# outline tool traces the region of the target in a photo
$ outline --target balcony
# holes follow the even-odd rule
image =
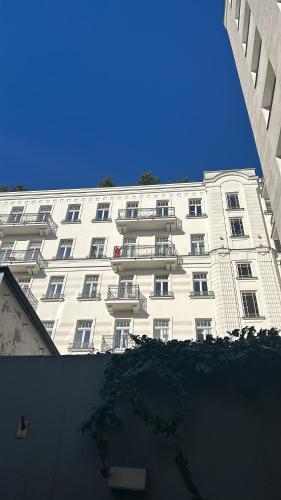
[[[101,351],[103,353],[109,352],[118,353],[123,353],[126,349],[130,349],[135,347],[135,342],[127,335],[123,335],[122,337],[118,336],[102,336]]]
[[[194,291],[190,293],[190,297],[194,299],[195,298],[211,298],[211,299],[215,298],[215,295],[213,291],[204,291],[196,292]]]
[[[117,286],[109,286],[107,298],[105,302],[110,313],[125,311],[131,311],[134,313],[138,313],[142,308],[142,306],[145,300],[144,296],[140,292],[138,285],[131,285],[130,287],[121,285]]]
[[[164,230],[169,232],[177,230],[177,219],[175,215],[175,207],[160,207],[158,208],[147,208],[123,209],[118,211],[118,217],[116,220],[116,224],[118,231],[122,234],[132,231],[153,230]]]
[[[117,272],[138,269],[156,269],[175,270],[178,265],[178,255],[174,245],[170,243],[166,245],[146,246],[115,246],[113,256],[111,259],[111,264],[114,271]]]
[[[47,236],[51,234],[56,234],[57,226],[54,222],[50,214],[44,214],[36,213],[36,214],[25,213],[23,214],[10,214],[0,215],[0,237],[8,236],[13,235],[36,235]]]
[[[9,266],[12,272],[24,272],[30,274],[37,274],[39,271],[48,267],[48,263],[43,259],[41,252],[34,252],[34,250],[25,250],[21,251],[0,252],[0,263],[5,264]]]
[[[35,311],[38,305],[38,301],[33,294],[29,288],[22,288],[22,290],[25,295],[29,301],[32,306]]]

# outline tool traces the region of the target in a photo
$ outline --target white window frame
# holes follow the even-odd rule
[[[73,239],[60,239],[56,257],[56,258],[60,260],[67,260],[72,258],[72,256],[74,241]],[[63,247],[64,250],[62,255],[60,255],[60,251]],[[69,249],[69,255],[66,256],[66,255]],[[70,245],[69,243],[70,241]]]
[[[114,325],[113,348],[116,351],[121,351],[129,347],[130,339],[130,335],[132,332],[132,321],[129,317],[125,319],[119,318],[117,320],[116,318]],[[120,335],[119,337],[119,333],[120,331]]]
[[[105,257],[105,250],[106,238],[92,238],[90,249],[90,253],[89,257],[95,259],[100,259]],[[96,254],[97,255],[93,255],[92,249],[94,245],[97,249]],[[102,252],[100,254],[100,248],[102,248]]]
[[[212,319],[210,318],[196,318],[195,321],[195,327],[196,341],[201,341],[206,340],[207,335],[213,335],[213,330]],[[209,325],[206,324],[209,323]]]
[[[194,272],[193,275],[193,293],[196,295],[208,295],[209,291],[208,286],[208,273],[206,272]],[[197,291],[196,288],[200,288]]]
[[[157,200],[156,203],[156,213],[157,217],[168,217],[169,213],[169,200],[165,199],[161,200]]]
[[[243,220],[241,217],[237,217],[233,218],[230,218],[230,224],[231,236],[234,237],[232,238],[237,237],[237,238],[245,236],[245,230]],[[236,233],[235,222],[235,221],[239,221],[240,233]]]
[[[169,296],[170,290],[170,278],[169,273],[162,273],[164,274],[159,274],[155,275],[154,280],[154,296],[161,297]],[[156,286],[160,284],[160,287]],[[157,288],[161,288],[158,291]]]
[[[89,274],[85,275],[82,292],[82,297],[85,298],[97,298],[98,290],[99,289],[100,275],[96,274]],[[86,288],[89,284],[89,292],[87,295],[85,292]]]
[[[226,193],[227,208],[230,210],[236,210],[241,209],[240,205],[240,201],[239,194],[238,192],[230,192]],[[231,204],[231,200],[232,196],[235,200],[235,206],[232,206]]]
[[[53,320],[43,320],[42,322],[44,327],[46,330],[51,339],[55,338],[54,337],[55,329],[55,323],[57,323]],[[52,324],[52,329],[51,334],[47,326],[45,325],[49,324],[47,323]]]
[[[64,295],[65,280],[65,276],[61,275],[57,275],[59,276],[50,276],[46,294],[46,298],[49,299],[54,300],[62,298]],[[50,290],[52,285],[55,285],[55,295],[54,293],[50,294]],[[58,289],[61,284],[61,290],[59,294],[57,293],[57,289]]]
[[[23,206],[15,206],[14,208],[13,206],[8,217],[8,222],[12,224],[17,224],[21,223],[22,216],[24,212],[25,207]]]
[[[203,209],[202,198],[191,198],[188,203],[189,211],[189,213],[188,211],[190,217],[201,217],[203,214]]]
[[[236,263],[237,271],[237,277],[240,278],[251,278],[253,277],[252,272],[252,266],[250,262],[238,262]],[[250,269],[250,273],[248,274],[246,274],[240,273],[240,269],[241,270],[243,266],[247,266],[248,269]]]
[[[249,319],[261,317],[260,316],[260,312],[257,297],[257,292],[252,290],[243,290],[241,293],[242,306],[243,310],[243,314],[244,318],[251,318]],[[246,298],[247,294],[252,296],[254,308],[256,312],[256,314],[249,314],[249,307],[247,303],[246,302]]]
[[[104,202],[103,203],[99,203],[97,204],[96,215],[96,219],[94,220],[101,221],[106,221],[110,220],[110,203],[108,202]],[[98,215],[101,214],[101,216]]]
[[[15,241],[6,241],[4,242],[2,241],[0,249],[0,262],[8,260],[10,257],[15,248]]]
[[[202,234],[197,233],[199,234],[192,234],[190,235],[191,253],[193,255],[205,255],[206,253],[206,238],[205,234],[201,233]],[[199,245],[203,243],[203,253],[201,250],[202,245]],[[193,246],[194,244],[195,251],[193,251]]]
[[[39,207],[38,214],[38,218],[40,222],[47,222],[52,212],[52,205],[42,205]]]
[[[89,350],[93,347],[94,325],[94,321],[89,319],[80,319],[82,320],[77,320],[73,340],[73,349]],[[76,336],[76,335],[82,331],[82,335],[81,342],[79,343],[75,340]],[[85,344],[85,336],[88,335],[89,334],[88,344]],[[80,326],[83,325],[84,323],[84,326]],[[85,325],[88,324],[88,326]]]
[[[166,343],[166,342],[170,341],[172,337],[171,332],[171,322],[170,318],[155,318],[153,321],[153,338],[155,339],[159,339]],[[159,332],[159,335],[155,335],[156,332]]]
[[[80,222],[81,220],[81,204],[69,204],[67,210],[66,215],[65,222],[71,223]],[[71,217],[70,215],[71,213]]]
[[[129,219],[134,219],[138,217],[139,201],[127,201],[126,206],[126,218]]]

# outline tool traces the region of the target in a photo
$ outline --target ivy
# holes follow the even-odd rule
[[[223,338],[208,337],[204,342],[180,341],[173,340],[166,343],[146,336],[131,336],[135,344],[135,349],[128,349],[121,355],[111,355],[104,373],[104,383],[101,392],[102,404],[94,408],[89,420],[82,424],[81,430],[90,434],[95,441],[102,464],[101,474],[107,478],[107,460],[110,449],[110,431],[123,425],[118,415],[118,406],[123,402],[127,402],[133,411],[156,436],[161,435],[172,441],[175,447],[175,463],[193,500],[205,500],[193,478],[190,463],[180,447],[179,430],[186,418],[185,409],[186,401],[193,396],[214,389],[238,392],[247,398],[257,397],[262,386],[280,381],[281,337],[276,329],[256,331],[254,327],[247,327],[241,330],[235,330]],[[165,398],[170,414],[163,416],[154,401],[159,394],[153,393],[154,383],[157,392],[157,386],[165,387]],[[148,395],[152,391],[151,404]]]

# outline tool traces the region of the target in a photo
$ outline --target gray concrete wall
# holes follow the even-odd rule
[[[78,500],[99,500],[143,498],[150,500],[192,499],[186,490],[173,459],[174,451],[166,441],[155,437],[128,413],[123,430],[116,432],[112,438],[112,450],[108,465],[146,467],[149,475],[146,494],[140,496],[123,492],[118,494],[110,491],[100,472],[100,465],[94,445],[89,437],[82,436],[78,429],[82,421],[89,416],[92,406],[99,402],[98,392],[102,382],[103,372],[107,356],[29,357],[0,357],[1,422],[0,431],[1,452],[0,457],[0,486],[1,498],[8,500]],[[280,429],[281,409],[280,396],[267,391],[267,395],[254,401],[228,397],[202,397],[190,403],[188,408],[189,422],[182,436],[182,443],[190,460],[193,474],[204,496],[209,500],[279,500],[281,493],[281,440]],[[26,439],[17,440],[15,436],[21,414],[30,418],[30,428]]]
[[[34,327],[26,313],[11,290],[8,286],[0,272],[0,355],[51,355],[50,351],[43,341],[37,329]]]

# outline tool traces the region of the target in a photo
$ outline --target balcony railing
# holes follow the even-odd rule
[[[109,286],[108,289],[107,299],[110,300],[136,300],[141,298],[141,294],[138,285],[131,285],[130,287],[123,285],[119,285],[115,286]]]
[[[30,289],[26,288],[22,288],[22,290],[25,295],[34,309],[36,309],[38,305],[38,301],[33,294]]]
[[[145,258],[152,258],[173,257],[177,257],[177,251],[175,247],[172,243],[166,245],[142,246],[132,246],[128,245],[122,246],[114,246],[113,259],[124,258],[128,259]]]
[[[203,291],[195,292],[197,291],[193,291],[191,292],[190,293],[190,297],[196,298],[199,297],[205,297],[214,298],[215,296],[214,292],[212,291]]]
[[[175,217],[175,207],[160,207],[158,208],[144,208],[120,209],[118,212],[118,219],[123,220],[136,219],[134,220],[145,219],[166,218]]]
[[[28,263],[33,262],[37,263],[37,264],[40,269],[48,268],[48,262],[44,260],[44,259],[40,251],[35,253],[34,250],[30,250],[5,252],[0,250],[0,262],[11,263]]]
[[[21,214],[0,214],[0,225],[6,226],[10,225],[17,226],[40,225],[44,224],[48,227],[50,232],[56,233],[57,229],[57,224],[53,220],[50,214],[38,213],[25,213]]]
[[[103,336],[102,339],[101,348],[101,352],[105,353],[106,352],[124,352],[125,350],[130,348],[130,349],[135,347],[135,342],[131,339],[129,335],[117,336],[119,335],[115,336]]]

